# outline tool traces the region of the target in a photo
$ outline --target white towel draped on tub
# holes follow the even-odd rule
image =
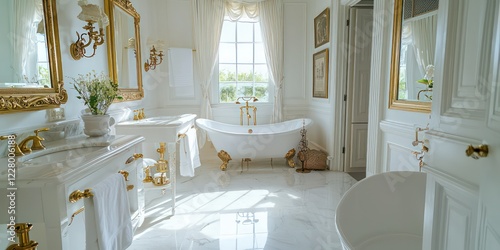
[[[87,249],[96,249],[96,244],[100,250],[122,250],[131,245],[133,238],[133,232],[125,181],[123,175],[117,173],[108,177],[93,187],[93,199],[85,199],[87,245]],[[97,245],[91,236],[96,234],[97,238]],[[95,223],[95,228],[89,226]]]
[[[185,176],[194,177],[194,169],[201,165],[199,155],[199,151],[198,147],[196,129],[190,129],[186,132],[186,136],[180,140],[179,150],[180,160],[179,158],[180,164],[180,175]]]

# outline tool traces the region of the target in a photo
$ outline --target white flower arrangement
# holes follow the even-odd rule
[[[105,115],[108,109],[115,99],[123,99],[119,96],[118,85],[109,79],[109,77],[103,74],[97,75],[95,71],[91,71],[85,75],[78,75],[78,77],[73,79],[73,84],[75,88],[79,95],[77,98],[83,100],[85,105],[89,108],[91,114],[96,115]]]

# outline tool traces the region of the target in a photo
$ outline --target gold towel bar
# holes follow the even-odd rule
[[[79,200],[83,198],[89,198],[93,197],[92,189],[90,188],[88,188],[83,191],[77,190],[72,192],[69,197],[69,201],[72,203],[76,203]],[[129,172],[124,170],[120,170],[118,173],[122,174],[126,182],[127,181],[128,181]],[[133,189],[134,187],[134,185],[127,185],[126,188],[127,191],[129,191]]]
[[[192,129],[196,127],[193,125],[188,129],[187,129],[185,133],[182,133],[178,134],[178,140],[183,138],[186,137],[187,130],[188,132],[191,128]]]

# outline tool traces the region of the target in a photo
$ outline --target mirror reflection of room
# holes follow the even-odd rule
[[[137,77],[136,56],[135,29],[134,18],[115,5],[114,12],[115,38],[116,47],[117,51],[116,55],[117,65],[117,80],[120,84],[120,88],[138,88]]]
[[[51,83],[48,54],[45,31],[44,12],[42,0],[19,1],[9,0],[0,0],[1,6],[0,15],[2,18],[0,25],[0,32],[7,35],[6,43],[0,47],[0,56],[2,59],[0,70],[0,88],[51,88]]]
[[[399,100],[408,100],[428,102],[432,100],[433,77],[436,40],[437,18],[438,0],[404,0],[402,18],[400,63],[398,97]]]

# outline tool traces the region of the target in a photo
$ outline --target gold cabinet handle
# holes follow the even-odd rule
[[[83,198],[89,198],[93,197],[92,189],[88,188],[90,189],[85,189],[83,192],[79,190],[74,191],[70,194],[69,199],[70,202],[73,203],[74,203]]]
[[[140,158],[143,158],[143,154],[139,153],[134,153],[136,154],[132,154],[134,155],[130,157],[126,160],[125,164],[129,164],[136,160]]]
[[[470,145],[468,146],[465,152],[468,157],[472,157],[474,159],[479,159],[479,157],[487,157],[489,151],[488,146],[488,145],[483,144],[481,145],[476,146]]]

